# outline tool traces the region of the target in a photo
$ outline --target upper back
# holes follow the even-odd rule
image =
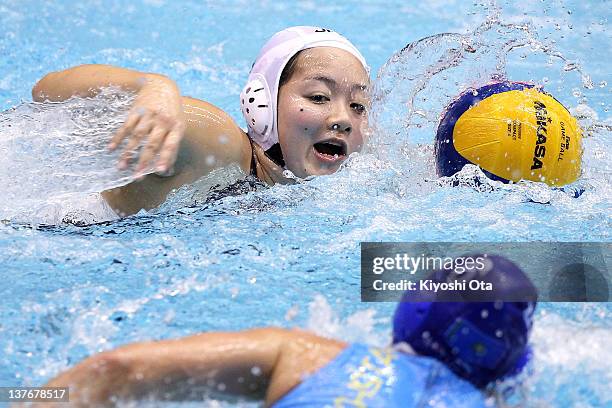
[[[485,399],[481,392],[467,382],[457,377],[439,361],[425,357],[406,354],[389,349],[374,348],[359,344],[355,344],[348,347],[327,365],[308,378],[278,401],[273,407],[278,408],[301,407],[358,407],[379,408],[442,407],[486,407]]]

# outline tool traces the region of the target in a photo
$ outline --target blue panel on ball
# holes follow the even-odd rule
[[[502,82],[484,86],[478,89],[475,96],[472,91],[468,91],[459,96],[448,108],[438,127],[434,145],[435,149],[436,163],[437,172],[439,176],[450,176],[458,172],[467,164],[473,164],[457,152],[454,146],[453,139],[453,134],[455,123],[468,109],[484,99],[492,95],[509,91],[520,90],[533,87],[533,85],[524,83],[510,82]],[[507,183],[509,181],[497,176],[485,170],[482,170],[489,178]]]

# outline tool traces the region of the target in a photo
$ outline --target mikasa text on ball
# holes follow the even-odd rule
[[[580,176],[582,150],[581,146],[582,132],[576,120],[560,102],[532,85],[513,82],[503,82],[484,86],[475,91],[468,91],[463,94],[448,107],[438,127],[435,143],[437,172],[441,176],[449,176],[459,171],[467,164],[479,165],[488,177],[505,182],[516,182],[522,179],[543,182],[553,186],[562,186],[574,181]]]

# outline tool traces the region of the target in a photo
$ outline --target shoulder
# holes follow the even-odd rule
[[[190,97],[182,97],[183,109],[186,124],[185,137],[193,152],[200,158],[209,158],[208,163],[214,158],[216,168],[232,163],[238,163],[243,170],[248,173],[251,164],[252,150],[248,137],[229,114],[211,103]]]
[[[292,329],[271,326],[263,328],[253,329],[248,331],[250,335],[260,336],[268,338],[276,338],[279,342],[281,347],[286,354],[291,353],[295,350],[301,351],[305,348],[309,348],[312,346],[319,346],[328,347],[341,350],[347,346],[347,343],[334,339],[321,336],[305,330],[294,328]]]
[[[209,129],[220,128],[238,133],[245,134],[244,132],[233,119],[230,115],[218,107],[208,102],[191,97],[183,96],[182,99],[184,115],[186,115],[186,119],[192,126]]]
[[[270,384],[266,398],[266,403],[270,405],[278,400],[299,384],[307,377],[313,374],[329,363],[347,347],[347,343],[340,341],[323,337],[301,330],[275,329],[280,330],[279,334],[283,339],[280,349],[279,355]]]
[[[211,130],[223,130],[229,133],[228,136],[237,136],[241,138],[246,135],[230,115],[218,107],[208,102],[186,96],[182,97],[183,109],[186,119],[188,127]]]

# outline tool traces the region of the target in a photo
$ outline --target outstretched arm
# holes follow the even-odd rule
[[[49,73],[37,82],[32,90],[33,101],[63,101],[73,96],[92,97],[98,94],[103,88],[112,87],[118,87],[126,91],[139,92],[144,86],[155,86],[159,87],[176,86],[169,78],[157,74],[145,73],[114,66],[97,64],[90,64],[77,66],[61,71]]]
[[[47,386],[51,387],[70,386],[70,401],[74,406],[111,405],[112,397],[128,399],[154,393],[159,398],[179,398],[188,396],[186,387],[206,386],[213,390],[253,397],[261,397],[266,390],[284,343],[292,332],[282,329],[267,328],[236,332],[205,333],[175,340],[139,343],[126,346],[91,357],[50,381]],[[177,395],[177,390],[182,390],[184,395]]]
[[[76,407],[101,406],[113,405],[117,399],[132,399],[147,395],[153,395],[161,399],[194,399],[191,390],[204,387],[219,392],[258,398],[265,396],[267,405],[273,404],[301,382],[304,378],[324,366],[346,347],[346,343],[318,336],[305,331],[274,328],[264,328],[235,332],[204,333],[180,339],[132,344],[92,356],[50,381],[46,387],[69,387],[70,405]]]
[[[32,92],[35,101],[61,101],[74,96],[88,97],[96,95],[101,89],[114,86],[137,94],[125,123],[114,136],[109,147],[116,148],[126,139],[119,161],[119,168],[124,170],[137,154],[139,145],[146,141],[140,150],[138,163],[135,168],[136,175],[141,176],[154,170],[156,174],[149,174],[136,182],[101,193],[117,214],[126,215],[137,213],[140,209],[151,209],[161,204],[172,190],[193,182],[217,168],[237,163],[244,172],[248,172],[251,165],[251,146],[246,135],[227,113],[209,103],[180,95],[179,89],[173,81],[161,75],[145,73],[106,65],[82,65],[62,71],[48,74],[35,85]]]
[[[162,172],[172,169],[185,128],[182,100],[178,87],[174,81],[162,75],[141,72],[105,65],[81,65],[58,72],[49,73],[32,88],[32,96],[34,101],[63,101],[73,96],[94,97],[101,89],[109,87],[118,87],[124,90],[135,92],[137,96],[126,121],[113,138],[109,146],[113,150],[124,140],[128,141],[120,158],[119,167],[123,169],[128,166],[142,140],[148,140],[142,152],[135,173],[140,173],[153,164],[152,161],[159,152],[160,157],[156,165],[158,171]]]

